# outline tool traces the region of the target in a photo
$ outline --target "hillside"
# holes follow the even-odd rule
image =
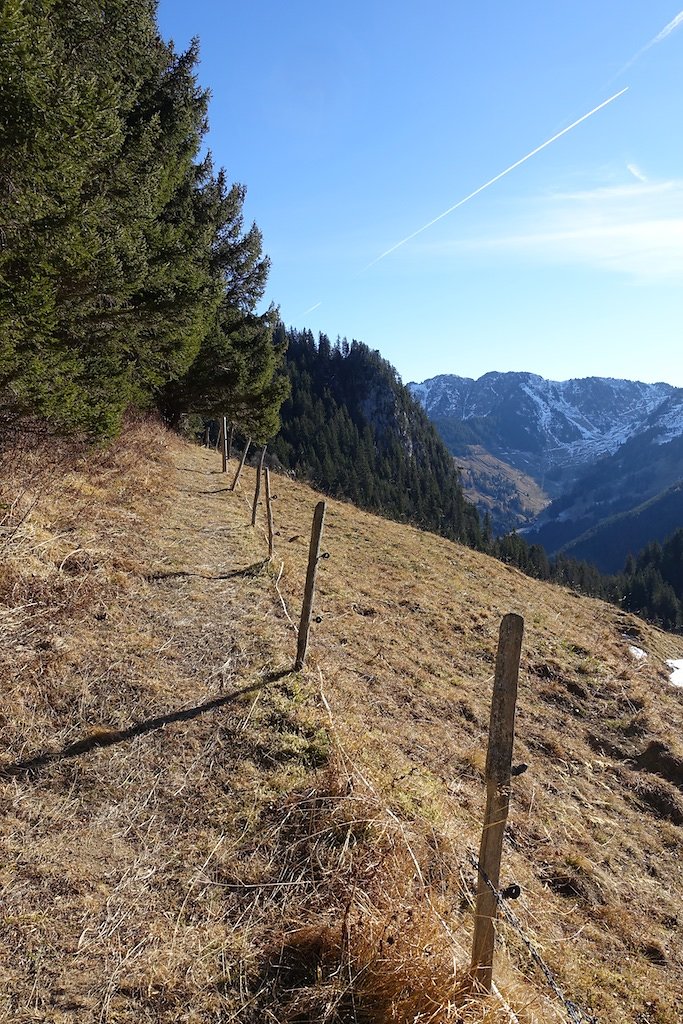
[[[623,567],[629,554],[637,553],[653,541],[661,543],[683,524],[683,481],[664,492],[628,511],[600,521],[598,525],[568,543],[563,549],[567,555],[594,563],[602,572],[608,572],[617,567]]]
[[[331,496],[351,500],[358,506],[403,522],[409,522],[479,548],[483,546],[477,510],[464,498],[462,484],[449,452],[422,408],[403,385],[394,366],[362,342],[339,340],[335,345],[322,333],[316,342],[311,331],[286,330],[281,326],[276,334],[282,348],[286,348],[286,362],[291,394],[282,406],[280,430],[270,447],[284,467]]]
[[[87,455],[36,443],[4,458],[0,580],[0,681],[6,696],[0,773],[3,911],[0,921],[0,1020],[16,1022],[319,1022],[562,1022],[567,1015],[514,929],[502,924],[494,978],[503,997],[457,1005],[471,937],[474,872],[467,855],[478,846],[484,796],[482,777],[496,641],[501,616],[512,609],[526,617],[515,757],[530,769],[514,781],[502,877],[523,889],[514,912],[566,994],[605,1024],[675,1024],[683,1014],[683,793],[683,691],[671,685],[667,659],[683,658],[683,642],[607,605],[536,581],[467,547],[329,500],[314,632],[306,671],[291,673],[312,511],[319,495],[285,476],[276,478],[276,558],[269,566],[262,526],[249,527],[253,470],[246,469],[241,492],[229,492],[218,456],[145,424],[129,430],[109,451]]]
[[[651,428],[627,442],[614,453],[601,459],[582,473],[572,487],[543,511],[529,536],[530,541],[543,544],[550,553],[560,549],[589,551],[592,560],[604,571],[620,571],[624,561],[624,541],[628,538],[627,552],[635,553],[652,540],[661,541],[682,522],[675,514],[683,468],[683,435],[670,437],[668,433]],[[589,543],[588,532],[601,536],[596,546]],[[647,513],[643,515],[643,507],[647,502]]]
[[[455,464],[461,475],[465,497],[472,502],[482,515],[489,515],[494,535],[501,535],[531,522],[548,504],[549,500],[546,494],[533,479],[492,455],[482,445],[468,445],[455,458]]]
[[[620,550],[618,531],[612,529],[613,518],[661,495],[680,480],[683,443],[683,391],[662,383],[654,384],[607,378],[590,378],[556,382],[528,373],[487,373],[476,381],[447,374],[408,387],[423,405],[451,451],[459,460],[483,449],[509,468],[507,487],[491,486],[486,470],[475,481],[480,512],[488,507],[496,534],[512,528],[529,528],[530,521],[527,509],[530,490],[523,480],[517,484],[514,473],[521,471],[554,501],[539,509],[531,542],[543,544],[549,554],[562,550],[589,531],[599,530],[609,549]],[[653,529],[649,534],[634,529],[631,534],[639,549],[652,540],[663,540],[672,527],[668,521],[657,522],[655,506],[639,524]],[[598,564],[603,571],[620,571],[624,558],[603,558]]]

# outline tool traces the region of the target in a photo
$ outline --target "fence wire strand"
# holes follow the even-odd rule
[[[531,941],[524,932],[520,921],[508,905],[506,898],[501,891],[496,889],[474,853],[470,851],[469,859],[495,897],[496,903],[504,917],[520,938],[527,949],[532,959],[541,971],[556,996],[563,1004],[566,1010],[568,1019],[572,1024],[599,1024],[597,1018],[581,1009],[574,1001],[566,997],[559,985],[553,973]]]
[[[522,941],[532,960],[540,970],[555,995],[565,1008],[569,1024],[600,1024],[595,1016],[586,1012],[564,994],[553,973],[524,931],[520,921],[508,905],[507,899],[503,892],[497,889],[479,862],[474,852],[470,851],[468,855],[470,861],[491,891],[503,916]],[[289,624],[298,633],[297,628],[290,615],[284,598],[280,590],[279,585],[284,569],[283,560],[274,585]],[[323,680],[322,671],[318,668],[320,679],[320,692],[323,703],[329,715],[332,728],[336,731],[331,709],[323,690]],[[508,1007],[499,991],[494,985],[495,993],[508,1011],[517,1019],[512,1010]],[[420,867],[408,846],[415,862],[418,873],[421,877]],[[373,787],[360,775],[368,787],[374,791]],[[345,755],[339,736],[337,736],[340,748]],[[243,495],[246,505],[250,507],[247,498]],[[450,935],[450,929],[446,928]]]

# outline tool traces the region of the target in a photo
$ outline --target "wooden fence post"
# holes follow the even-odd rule
[[[269,559],[272,559],[274,546],[274,536],[273,519],[270,480],[270,471],[266,466],[265,471],[265,487],[268,533],[268,551]]]
[[[240,477],[245,463],[251,442],[251,438],[249,438],[246,443],[243,453],[232,484],[230,489],[234,491],[239,482]]]
[[[267,445],[264,445],[260,457],[256,475],[255,485],[255,489],[252,512],[252,519],[251,524],[253,528],[256,524],[257,510],[260,497],[261,485],[261,480]]]
[[[221,434],[222,446],[222,472],[226,474],[229,460],[228,438],[227,423],[227,418],[224,414],[222,418]]]
[[[475,990],[490,992],[492,985],[492,971],[497,905],[503,837],[509,809],[511,771],[519,667],[524,621],[521,616],[509,613],[501,621],[490,717],[488,750],[485,771],[487,792],[485,814],[478,863],[478,879],[470,976]]]
[[[308,565],[298,638],[297,652],[294,670],[299,671],[304,667],[308,643],[308,637],[312,612],[316,574],[320,553],[320,544],[323,528],[326,505],[325,501],[321,501],[316,506],[314,513],[309,551]]]

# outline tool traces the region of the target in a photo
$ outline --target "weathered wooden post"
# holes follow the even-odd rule
[[[210,446],[210,426],[211,425],[207,424],[205,430],[205,434],[204,447],[208,449]]]
[[[266,466],[265,471],[265,487],[268,533],[268,551],[269,559],[272,559],[274,546],[274,533],[270,479],[270,471]]]
[[[256,524],[257,510],[260,497],[261,485],[261,480],[267,445],[264,445],[260,457],[256,475],[255,488],[252,511],[252,519],[251,524],[253,528]]]
[[[245,463],[251,442],[251,438],[248,438],[238,467],[230,490],[234,491],[239,482],[240,477]]]
[[[488,749],[485,772],[487,792],[485,814],[478,861],[478,878],[471,966],[470,973],[474,989],[490,993],[492,985],[492,970],[501,857],[505,826],[508,817],[515,714],[520,659],[524,622],[521,616],[509,613],[501,621],[490,717]]]
[[[227,425],[227,418],[224,414],[222,418],[221,432],[222,450],[222,472],[226,474],[229,460],[228,438]]]
[[[320,557],[320,544],[323,528],[326,505],[325,501],[321,501],[316,506],[314,513],[309,551],[308,565],[298,638],[297,652],[294,670],[299,671],[304,667],[308,643],[308,638],[312,612],[317,565]]]

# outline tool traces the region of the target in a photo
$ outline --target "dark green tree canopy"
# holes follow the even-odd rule
[[[243,185],[228,185],[224,172],[214,173],[210,157],[198,158],[207,129],[208,95],[197,83],[198,42],[180,55],[158,35],[155,0],[31,0],[6,0],[0,12],[0,405],[5,411],[41,417],[58,429],[76,429],[96,435],[114,433],[128,404],[167,406],[168,388],[185,383],[208,335],[237,316],[250,324],[265,287],[268,269],[257,227],[242,229]],[[262,334],[273,321],[272,312],[254,329],[256,377],[263,377]]]
[[[281,325],[275,335],[287,349],[287,366],[292,392],[282,409],[282,428],[272,448],[283,464],[328,493],[350,499],[361,506],[480,547],[481,534],[476,510],[464,499],[460,479],[452,459],[423,410],[402,385],[393,366],[361,342],[338,341],[334,346],[324,334],[316,341],[310,331],[285,330]]]

